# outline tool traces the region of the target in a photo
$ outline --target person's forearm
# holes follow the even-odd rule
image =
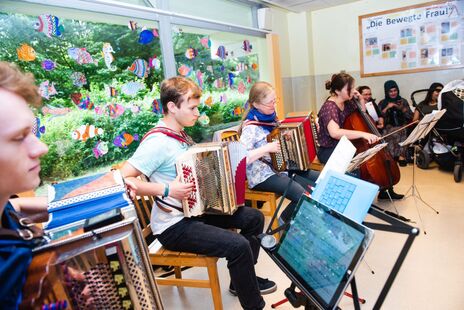
[[[346,136],[347,139],[352,140],[362,138],[363,132],[354,130],[351,130],[339,128],[340,129],[334,130],[331,132],[329,131],[330,136],[334,139],[339,140],[344,136]]]
[[[34,216],[34,220],[37,222],[44,222],[48,220],[48,198],[44,196],[39,197],[24,197],[12,199],[10,201],[13,206],[16,210],[29,216]]]
[[[165,184],[161,183],[148,182],[140,180],[139,178],[130,177],[125,179],[132,181],[137,188],[136,193],[138,195],[145,195],[158,196],[162,196],[164,193]]]
[[[247,158],[247,164],[250,164],[268,154],[267,145],[265,145],[263,146],[253,150],[248,151]]]

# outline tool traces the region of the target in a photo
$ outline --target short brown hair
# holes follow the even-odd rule
[[[161,85],[160,94],[160,98],[164,114],[167,114],[168,110],[167,105],[169,102],[173,102],[179,108],[182,102],[180,98],[184,95],[190,90],[193,92],[191,98],[196,99],[200,98],[202,94],[200,87],[191,80],[184,77],[177,76],[164,80]]]
[[[41,106],[42,99],[38,91],[38,87],[35,85],[35,81],[34,77],[32,73],[24,73],[14,64],[0,61],[0,88],[4,89],[13,93],[23,98],[26,102],[35,107]]]

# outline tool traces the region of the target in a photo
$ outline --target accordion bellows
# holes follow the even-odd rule
[[[67,239],[58,240],[33,250],[33,259],[29,267],[21,305],[20,309],[156,309],[163,309],[159,292],[155,282],[152,268],[137,219],[135,217],[83,234],[77,234]]]
[[[310,115],[301,117],[290,117],[283,120],[280,125],[273,130],[267,137],[267,142],[279,141],[281,146],[281,153],[271,153],[271,158],[274,169],[278,171],[291,170],[309,170],[311,162],[313,161],[316,156],[317,150],[317,142],[315,138],[315,127],[313,117],[310,113]]]
[[[176,162],[177,173],[183,183],[194,183],[195,187],[188,199],[182,201],[183,210],[186,217],[197,216],[205,213],[214,214],[233,214],[238,207],[244,204],[246,169],[246,158],[247,152],[245,147],[239,142],[218,142],[216,143],[203,143],[192,146],[189,150],[181,155]]]

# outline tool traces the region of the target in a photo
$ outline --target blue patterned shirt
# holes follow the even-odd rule
[[[256,149],[267,144],[266,138],[269,133],[270,132],[260,126],[254,125],[248,125],[243,128],[240,138],[240,142],[244,144],[248,151]],[[275,173],[269,165],[260,160],[257,160],[250,164],[247,164],[246,173],[249,187],[252,188],[259,184],[263,182]],[[262,158],[271,163],[271,159],[269,155],[266,155]]]

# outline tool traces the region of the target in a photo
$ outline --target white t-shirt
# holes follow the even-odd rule
[[[162,133],[153,133],[143,140],[132,157],[127,161],[134,167],[145,175],[148,176],[151,182],[162,183],[169,183],[177,177],[175,163],[177,157],[188,149],[188,145],[166,135]],[[154,205],[151,214],[151,227],[154,234],[159,234],[171,226],[175,224],[184,218],[184,213],[176,209],[163,206],[173,211],[167,213]],[[167,196],[164,201],[177,207],[182,208],[181,201]],[[160,120],[157,125],[166,127],[165,123]]]

